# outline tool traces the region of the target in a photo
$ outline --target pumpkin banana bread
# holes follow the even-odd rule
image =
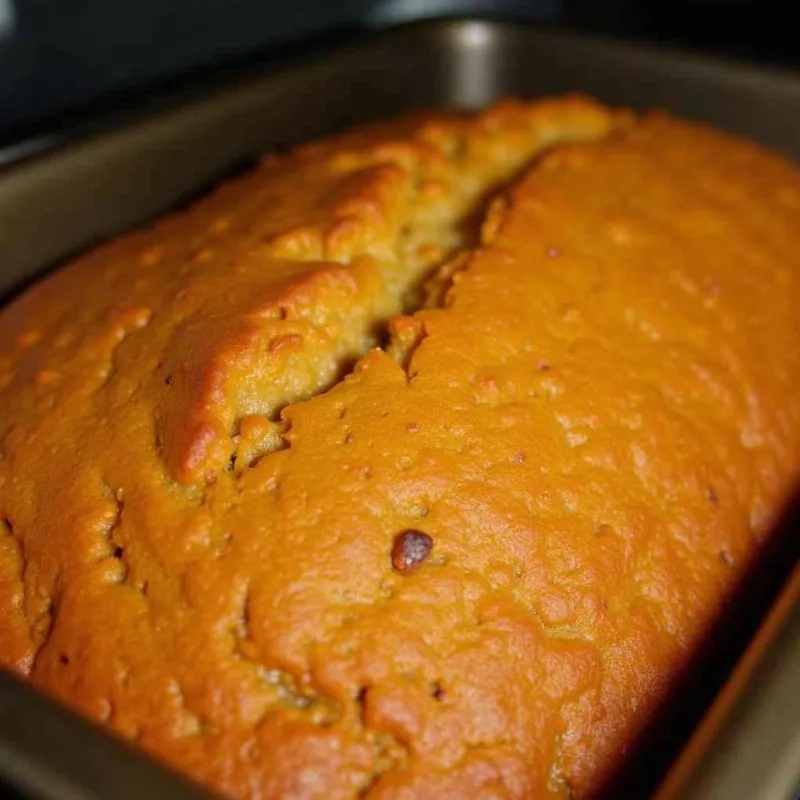
[[[800,173],[792,164],[747,142],[661,114],[635,118],[577,97],[530,103],[505,103],[476,115],[419,116],[365,128],[273,158],[184,211],[101,247],[42,281],[0,313],[0,664],[230,798],[355,800],[576,798],[595,794],[667,692],[780,512],[800,469]]]

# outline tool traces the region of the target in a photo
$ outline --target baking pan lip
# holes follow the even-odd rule
[[[147,755],[113,731],[103,728],[20,679],[13,673],[0,667],[0,779],[11,781],[16,790],[26,792],[25,797],[65,800],[98,800],[103,797],[113,797],[117,800],[135,800],[145,796],[150,800],[213,800],[214,796],[186,775],[178,773],[151,754]],[[0,792],[7,787],[0,782]]]
[[[61,148],[76,140],[91,138],[203,100],[213,93],[224,92],[240,81],[259,80],[267,71],[284,72],[317,56],[355,44],[365,36],[366,29],[339,28],[324,33],[312,34],[300,40],[260,50],[245,56],[233,57],[200,65],[169,77],[104,93],[91,100],[20,125],[13,125],[0,131],[0,170]]]
[[[221,93],[242,82],[256,82],[268,72],[285,72],[303,64],[319,61],[329,54],[375,46],[386,40],[446,32],[453,36],[475,35],[479,30],[490,35],[522,30],[528,35],[556,41],[571,47],[583,47],[609,55],[620,54],[626,57],[656,58],[665,64],[734,73],[739,82],[763,83],[765,90],[778,89],[800,92],[800,69],[753,62],[735,56],[667,45],[648,40],[574,30],[551,22],[506,16],[468,15],[427,18],[392,24],[386,27],[368,26],[340,28],[233,58],[200,66],[170,78],[104,95],[93,101],[0,133],[0,173],[14,165],[59,149],[73,142],[88,138],[208,99],[211,94]]]

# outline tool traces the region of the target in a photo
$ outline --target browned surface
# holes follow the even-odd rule
[[[35,289],[0,316],[3,454],[0,490],[0,653],[6,665],[229,795],[271,798],[517,798],[585,796],[616,760],[683,661],[766,530],[798,472],[799,418],[800,175],[784,161],[722,135],[656,115],[636,124],[575,100],[530,107],[507,106],[478,118],[403,123],[304,149],[226,187],[190,211],[93,253]],[[539,161],[486,219],[481,248],[456,258],[430,290],[441,306],[394,319],[392,357],[377,348],[359,360],[351,377],[336,383],[347,364],[377,340],[380,324],[416,299],[420,279],[454,249],[475,244],[473,213],[479,198],[544,146],[560,140],[604,137],[618,124],[622,129],[599,142],[558,147]],[[406,572],[392,564],[398,536],[407,530],[431,536],[432,548]]]

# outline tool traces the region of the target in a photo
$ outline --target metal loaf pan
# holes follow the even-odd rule
[[[212,73],[112,108],[75,119],[0,150],[0,294],[5,300],[43,273],[79,250],[142,223],[183,202],[262,153],[355,124],[420,107],[482,105],[503,96],[531,97],[578,90],[610,103],[642,108],[662,107],[740,133],[800,159],[800,76],[704,57],[499,21],[453,20],[416,23],[381,32],[350,35]],[[690,668],[676,682],[672,696],[605,791],[609,797],[645,797],[654,792],[692,734],[691,742],[661,788],[661,797],[785,800],[800,781],[799,745],[800,615],[789,577],[800,551],[800,506],[794,506],[773,536]],[[0,775],[35,797],[53,799],[202,797],[201,792],[0,672]],[[720,688],[728,681],[723,695],[699,730],[695,729]],[[731,672],[755,635],[754,642],[731,679]]]

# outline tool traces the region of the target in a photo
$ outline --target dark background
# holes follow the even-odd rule
[[[583,30],[658,40],[671,44],[734,54],[752,59],[800,66],[800,49],[789,17],[793,3],[774,0],[561,0],[19,0],[17,0],[0,0],[0,134],[4,138],[34,121],[53,116],[102,96],[140,86],[147,86],[198,67],[257,53],[320,31],[382,25],[405,19],[463,13],[531,18]]]

